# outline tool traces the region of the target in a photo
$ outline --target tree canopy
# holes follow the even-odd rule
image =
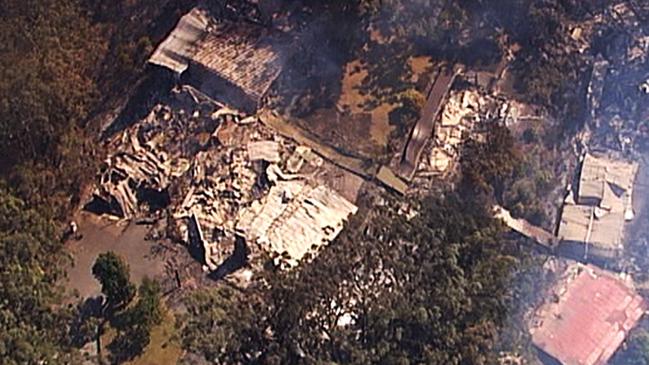
[[[135,294],[135,286],[130,280],[130,274],[128,264],[114,252],[110,251],[105,253],[100,254],[96,260],[92,268],[92,272],[95,277],[102,285],[102,293],[106,296],[108,305],[113,306],[123,306],[128,304],[133,298]]]
[[[481,205],[452,194],[444,198],[428,198],[418,206],[419,214],[410,221],[387,206],[367,213],[367,221],[357,216],[348,229],[312,263],[288,272],[273,273],[248,289],[240,291],[224,286],[210,291],[202,290],[186,300],[188,312],[182,336],[185,348],[220,363],[256,362],[273,364],[310,363],[404,363],[487,364],[490,360],[490,351],[505,314],[505,301],[508,295],[507,277],[519,263],[515,257],[506,253],[509,249],[505,241],[500,239],[501,227]]]
[[[159,284],[155,281],[145,277],[142,282],[138,290],[138,299],[136,303],[122,312],[115,318],[114,323],[119,332],[118,336],[114,339],[108,347],[111,352],[111,357],[114,362],[119,363],[132,359],[141,354],[142,352],[150,342],[150,335],[153,326],[160,324],[162,319],[161,298],[161,290]]]
[[[11,194],[0,185],[0,299],[0,356],[5,364],[23,364],[41,361],[56,364],[55,360],[64,361],[68,356],[65,338],[66,318],[65,313],[56,311],[52,308],[60,294],[58,281],[64,273],[59,269],[65,257],[60,250],[61,244],[56,235],[56,227],[51,219],[30,208],[20,199]]]
[[[182,2],[117,1],[101,2],[78,0],[63,1],[49,0],[1,0],[0,5],[0,214],[0,267],[0,359],[6,364],[57,363],[79,363],[78,359],[70,360],[71,342],[66,335],[73,321],[69,308],[61,306],[62,293],[58,286],[63,275],[63,262],[68,263],[62,248],[60,231],[72,209],[79,204],[83,189],[94,174],[99,152],[93,133],[95,126],[87,121],[102,108],[109,108],[141,74],[147,54],[151,49],[147,36],[164,33],[173,26],[175,6],[182,7]],[[96,16],[102,5],[112,9],[104,18]],[[162,12],[167,12],[167,22],[153,22]]]
[[[196,293],[186,300],[187,314],[181,332],[185,349],[221,363],[418,363],[489,364],[510,294],[507,279],[520,265],[514,248],[500,236],[501,225],[492,218],[486,201],[492,195],[515,203],[531,200],[521,184],[509,189],[521,158],[504,126],[494,126],[485,141],[469,140],[462,161],[463,180],[470,189],[410,203],[418,214],[409,220],[398,211],[399,203],[386,196],[386,203],[366,202],[375,209],[357,215],[337,241],[312,262],[289,272],[267,271],[246,290],[222,286]],[[61,263],[65,258],[57,229],[78,200],[100,157],[90,117],[127,93],[142,75],[144,59],[194,1],[4,0],[0,2],[0,306],[0,356],[6,364],[79,362],[71,357],[69,341],[64,336],[70,323],[68,311],[60,306]],[[517,97],[546,106],[568,122],[582,119],[585,89],[581,76],[589,69],[581,56],[564,52],[569,42],[564,24],[587,14],[607,1],[549,0],[448,1],[444,0],[314,1],[299,14],[324,15],[308,17],[327,37],[309,54],[299,51],[297,58],[314,58],[306,68],[315,90],[338,80],[321,70],[359,56],[369,65],[363,87],[382,99],[404,102],[401,118],[414,121],[418,102],[412,93],[407,62],[410,56],[425,55],[437,60],[479,67],[496,63],[502,55],[501,35],[520,46],[514,57]],[[160,321],[160,288],[153,282],[144,280],[136,299],[118,317],[125,324],[113,346],[119,359],[128,358],[148,344],[150,328]],[[102,255],[93,269],[108,299],[115,305],[127,305],[136,294],[125,263],[112,253]],[[246,14],[246,21],[269,22],[245,1],[218,1],[218,8],[229,11],[228,3]],[[639,335],[629,347],[632,354],[644,352],[646,339]],[[405,133],[409,124],[404,122],[396,133]],[[306,72],[297,71],[297,79],[304,79]]]

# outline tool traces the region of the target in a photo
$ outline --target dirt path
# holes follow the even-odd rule
[[[144,276],[155,277],[162,274],[164,269],[164,262],[159,258],[153,257],[151,250],[155,243],[144,240],[148,230],[147,226],[123,223],[107,220],[90,213],[81,212],[76,219],[82,239],[69,241],[65,246],[74,258],[74,265],[68,269],[68,277],[65,283],[66,289],[78,291],[80,297],[84,298],[100,294],[100,284],[92,277],[91,269],[97,256],[101,253],[112,250],[123,257],[129,263],[132,282],[139,283]]]

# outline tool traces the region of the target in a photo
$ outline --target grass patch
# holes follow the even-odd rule
[[[180,346],[174,339],[175,329],[175,318],[172,311],[163,306],[163,318],[160,325],[154,326],[151,331],[151,337],[150,342],[141,355],[130,361],[123,363],[126,365],[151,365],[176,364],[182,353]],[[116,330],[107,323],[102,338],[102,351],[104,359],[110,359],[108,346],[117,334]]]
[[[153,327],[151,334],[151,342],[146,348],[142,355],[129,362],[124,363],[130,365],[148,365],[171,364],[176,364],[182,353],[180,346],[173,338],[175,333],[175,318],[172,312],[163,307],[164,316],[160,325]]]

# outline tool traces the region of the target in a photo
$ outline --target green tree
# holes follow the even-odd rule
[[[0,184],[0,356],[3,364],[29,364],[41,361],[49,363],[72,361],[64,336],[68,325],[65,313],[53,310],[61,293],[59,282],[63,275],[60,265],[65,260],[57,234],[54,221],[46,215],[28,207],[23,201],[12,194]]]
[[[144,277],[138,291],[138,300],[136,304],[127,310],[124,315],[131,326],[139,326],[149,328],[160,323],[162,317],[161,306],[161,288],[157,281]]]
[[[179,320],[183,327],[181,335],[183,348],[203,356],[208,360],[219,363],[247,363],[254,362],[270,344],[269,338],[272,334],[264,334],[265,326],[264,315],[269,312],[263,301],[263,294],[252,288],[244,294],[228,286],[221,286],[216,289],[200,290],[193,293],[183,300],[187,310],[185,316]]]
[[[373,211],[359,213],[337,240],[309,263],[288,272],[267,272],[243,292],[223,286],[213,291],[200,290],[186,301],[187,313],[181,333],[184,348],[216,363],[267,363],[271,364],[338,363],[364,364],[379,363],[487,364],[493,362],[491,351],[496,336],[504,320],[506,299],[510,294],[507,280],[519,262],[507,252],[506,242],[500,239],[501,226],[490,215],[490,210],[476,201],[465,202],[453,193],[445,198],[429,198],[417,205],[418,216],[409,220],[397,213],[396,201]]]
[[[161,298],[161,289],[159,285],[156,281],[145,277],[142,282],[138,290],[138,299],[135,305],[133,305],[117,316],[114,322],[119,332],[118,336],[114,339],[108,347],[110,349],[112,360],[117,363],[132,359],[141,353],[150,342],[150,333],[153,326],[160,324],[162,319]]]
[[[123,306],[128,304],[133,298],[135,294],[135,286],[130,281],[130,275],[128,265],[114,252],[110,251],[105,253],[100,254],[96,260],[92,268],[92,272],[95,277],[102,285],[102,293],[107,297],[107,306]]]
[[[471,138],[464,143],[463,149],[460,161],[464,187],[478,193],[493,193],[499,201],[506,188],[511,181],[522,160],[521,154],[508,128],[496,120],[489,128],[484,141],[477,138]]]

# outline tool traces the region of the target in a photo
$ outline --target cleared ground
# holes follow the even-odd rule
[[[67,243],[66,247],[74,259],[74,265],[68,269],[68,278],[64,284],[69,291],[76,291],[80,297],[85,298],[100,295],[100,285],[92,275],[91,268],[99,254],[108,251],[113,251],[122,256],[129,263],[132,282],[139,284],[144,276],[153,278],[163,273],[164,267],[164,261],[153,256],[151,249],[156,243],[144,240],[149,227],[133,224],[119,223],[102,218],[90,213],[83,212],[78,214],[75,220],[79,228],[79,232],[83,238],[79,240],[71,240]]]
[[[400,136],[401,141],[391,141],[396,125],[402,122],[396,115],[392,115],[401,105],[396,95],[391,98],[384,98],[380,99],[373,95],[366,85],[369,75],[368,67],[359,58],[342,65],[340,85],[340,93],[337,97],[335,105],[325,108],[320,108],[301,118],[293,118],[295,124],[315,137],[319,142],[329,145],[347,153],[361,158],[372,159],[382,158],[389,153],[389,144],[395,142],[399,145],[405,143],[406,136]],[[405,83],[417,84],[420,78],[429,74],[432,66],[430,58],[426,57],[416,57],[408,60],[409,75],[404,74],[399,77]]]

